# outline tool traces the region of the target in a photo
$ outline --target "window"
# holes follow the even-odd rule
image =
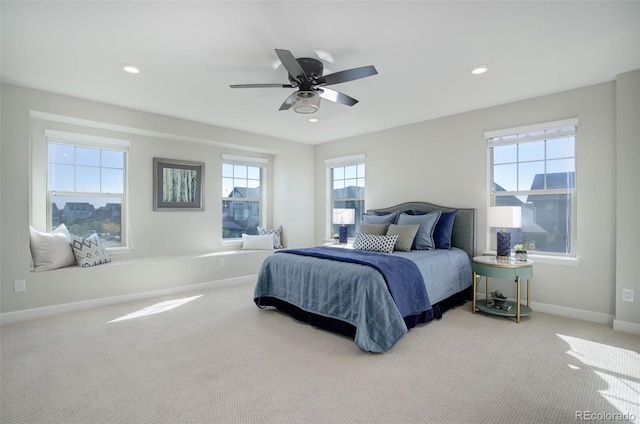
[[[489,151],[490,165],[490,204],[494,206],[522,206],[522,228],[510,230],[512,247],[521,243],[526,250],[551,255],[576,256],[576,146],[577,120],[573,119],[513,129],[485,133]],[[494,243],[495,237],[490,237],[490,241]]]
[[[365,170],[364,155],[356,155],[354,156],[326,160],[325,165],[327,169],[329,208],[327,215],[328,217],[329,238],[339,233],[339,229],[342,223],[335,221],[339,218],[334,219],[334,214],[336,217],[349,216],[354,216],[354,225],[348,224],[348,237],[355,237],[359,229],[362,216],[365,212]],[[346,209],[348,210],[346,215],[340,212]]]
[[[228,155],[223,155],[222,174],[222,239],[233,239],[242,237],[242,233],[255,235],[262,221],[263,210],[264,186],[267,161],[259,158],[250,158]]]
[[[50,230],[64,223],[71,234],[81,237],[86,237],[94,233],[98,234],[107,248],[122,247],[127,246],[126,202],[128,141],[47,130],[45,134],[47,146],[47,225]]]

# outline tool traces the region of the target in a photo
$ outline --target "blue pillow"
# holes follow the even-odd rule
[[[441,211],[435,211],[427,214],[417,215],[410,215],[402,213],[399,215],[397,225],[406,225],[419,224],[419,229],[415,237],[412,249],[419,250],[431,250],[435,249],[434,235],[434,231],[441,214]]]
[[[434,231],[434,235],[435,247],[438,249],[451,249],[451,238],[454,221],[458,210],[455,210],[451,212],[442,212],[440,217],[437,223]]]
[[[379,213],[369,214],[363,214],[362,219],[362,223],[373,224],[395,224],[396,219],[398,211],[387,214],[380,215]]]

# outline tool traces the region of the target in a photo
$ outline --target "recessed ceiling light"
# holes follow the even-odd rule
[[[121,66],[124,71],[128,73],[134,74],[138,74],[141,72],[139,68],[133,65],[127,64],[122,64]]]
[[[482,74],[487,72],[489,68],[489,65],[478,65],[474,67],[473,67],[471,71],[472,74],[477,75]]]
[[[319,122],[319,118],[309,118],[308,121],[312,123],[314,123]]]

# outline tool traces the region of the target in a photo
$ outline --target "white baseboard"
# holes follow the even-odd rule
[[[614,319],[613,324],[613,328],[614,330],[632,334],[636,335],[640,335],[640,324],[624,321]]]
[[[613,315],[578,309],[554,305],[539,303],[535,302],[531,302],[531,308],[535,311],[577,319],[603,324],[611,326],[614,318]]]
[[[109,297],[76,302],[4,313],[0,314],[0,323],[3,324],[14,322],[48,317],[64,313],[72,312],[115,304],[151,298],[176,294],[198,290],[235,285],[246,283],[254,283],[257,279],[257,275],[249,275],[240,277],[187,285],[156,290]]]
[[[535,302],[531,302],[531,306],[532,310],[544,313],[561,316],[608,325],[613,325],[614,319],[613,315],[578,309],[554,305]],[[485,299],[486,297],[484,293],[477,293],[477,299]],[[508,298],[509,301],[515,301],[515,299]]]

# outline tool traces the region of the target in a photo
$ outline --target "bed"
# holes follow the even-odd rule
[[[373,220],[390,218],[393,213],[397,224],[401,213],[405,223],[409,218],[426,222],[420,215],[436,215],[440,212],[451,217],[450,244],[447,248],[416,249],[418,236],[409,250],[385,253],[362,250],[362,238],[372,236],[359,234],[356,241],[361,249],[348,249],[326,246],[301,249],[284,249],[267,257],[260,270],[254,292],[254,302],[260,308],[275,308],[311,325],[353,337],[354,341],[361,350],[368,352],[387,352],[412,328],[419,324],[442,318],[444,311],[470,300],[472,283],[471,262],[475,248],[476,209],[446,207],[424,202],[407,202],[391,207],[367,211],[368,218]],[[395,229],[411,229],[411,225],[398,225]]]

